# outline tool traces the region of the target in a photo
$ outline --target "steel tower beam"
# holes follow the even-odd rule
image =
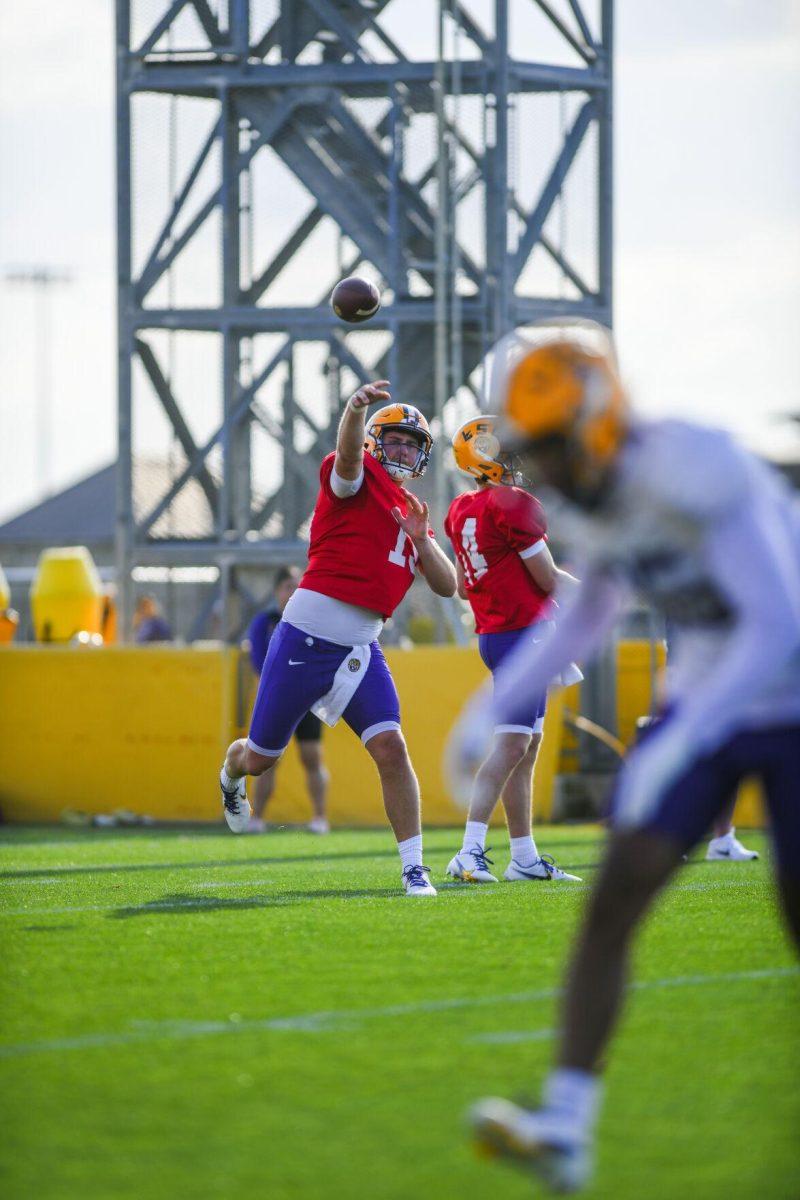
[[[318,458],[332,446],[340,405],[355,382],[388,374],[397,392],[433,415],[437,353],[441,420],[445,428],[479,390],[478,367],[490,343],[514,324],[563,313],[611,320],[612,0],[514,0],[516,20],[533,22],[509,55],[509,0],[494,0],[492,28],[483,27],[469,0],[438,0],[440,40],[412,54],[411,13],[397,0],[274,0],[267,27],[255,28],[263,7],[247,0],[169,0],[143,25],[145,5],[117,0],[118,443],[117,554],[123,629],[130,630],[132,568],[139,564],[221,564],[235,589],[237,567],[304,557],[303,532],[316,494]],[[365,330],[342,326],[326,303],[335,279],[359,268],[381,284],[386,303]],[[157,421],[176,465],[159,495],[137,489],[139,459],[155,453],[133,447],[154,438]],[[558,137],[521,147],[531,103],[563,117]],[[577,205],[593,222],[592,246],[580,252],[564,232]],[[146,179],[164,155],[168,122],[173,137],[167,191]],[[219,368],[201,373],[184,347],[213,344]],[[582,161],[595,190],[576,201],[569,196]],[[182,529],[182,502],[191,491],[191,528]],[[154,106],[167,105],[160,128],[146,122]]]

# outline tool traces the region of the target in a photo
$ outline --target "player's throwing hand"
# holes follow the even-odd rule
[[[403,516],[399,507],[394,507],[391,512],[398,524],[413,541],[427,538],[429,527],[429,509],[428,504],[420,500],[408,490],[404,488],[406,494],[407,514]]]
[[[390,401],[391,397],[389,390],[389,380],[378,380],[373,383],[365,384],[355,392],[348,402],[349,407],[357,411],[365,409],[374,403]]]

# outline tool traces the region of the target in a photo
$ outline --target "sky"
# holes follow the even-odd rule
[[[797,0],[618,0],[616,13],[615,246],[615,326],[622,364],[638,406],[647,414],[678,413],[732,428],[758,450],[785,456],[800,454],[800,427],[777,418],[800,407],[800,4]],[[0,85],[0,275],[20,265],[46,264],[71,276],[51,289],[51,491],[66,485],[113,460],[116,445],[115,368],[114,50],[112,0],[81,0],[80,5],[62,5],[53,0],[30,0],[5,9],[0,34],[4,65]],[[37,365],[35,298],[29,285],[0,281],[0,519],[25,508],[42,494],[41,447],[37,445],[36,398]],[[397,29],[409,28],[411,0],[395,0]]]

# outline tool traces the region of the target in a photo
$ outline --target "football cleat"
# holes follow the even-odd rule
[[[319,835],[324,835],[330,833],[330,825],[326,817],[320,816],[315,816],[308,824],[307,828],[308,832]]]
[[[755,860],[759,858],[758,851],[747,850],[735,836],[735,830],[731,829],[727,834],[721,837],[711,839],[705,856],[707,861],[733,861],[738,862]]]
[[[582,878],[566,872],[557,867],[550,855],[542,855],[530,866],[523,866],[512,859],[504,874],[504,879],[508,881],[567,881],[582,882]]]
[[[266,821],[262,818],[254,816],[251,816],[247,824],[246,833],[257,834],[265,833],[267,829]]]
[[[235,788],[227,789],[220,783],[225,820],[231,830],[236,833],[247,832],[252,813],[251,807],[247,797],[245,779],[243,778],[237,781]]]
[[[407,896],[437,896],[436,890],[430,882],[429,877],[430,868],[419,865],[414,865],[405,868],[402,873],[402,878],[404,890]]]
[[[546,1110],[532,1111],[501,1098],[486,1098],[474,1105],[468,1115],[476,1149],[487,1156],[504,1158],[529,1169],[552,1191],[563,1194],[579,1191],[589,1182],[592,1171],[592,1156],[590,1146],[586,1141],[576,1140],[573,1133],[565,1128],[562,1119]]]
[[[446,873],[455,879],[467,883],[485,883],[498,882],[496,876],[488,869],[493,860],[487,858],[487,852],[476,844],[471,850],[462,850],[452,859],[448,865]]]

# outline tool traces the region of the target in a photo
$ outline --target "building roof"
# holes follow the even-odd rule
[[[114,534],[116,465],[112,464],[59,493],[49,497],[0,526],[0,544],[39,544],[46,546],[61,544],[88,544],[113,540]]]
[[[44,500],[0,526],[0,546],[43,546],[82,544],[90,546],[113,541],[115,533],[116,489],[116,462],[98,471],[61,492]],[[193,478],[188,481],[152,528],[151,536],[158,538],[187,538],[208,537],[212,531],[212,518],[206,498],[198,481]],[[134,467],[134,506],[137,519],[141,519],[166,492],[172,481],[183,468],[183,462],[171,464],[160,460],[138,459]]]

